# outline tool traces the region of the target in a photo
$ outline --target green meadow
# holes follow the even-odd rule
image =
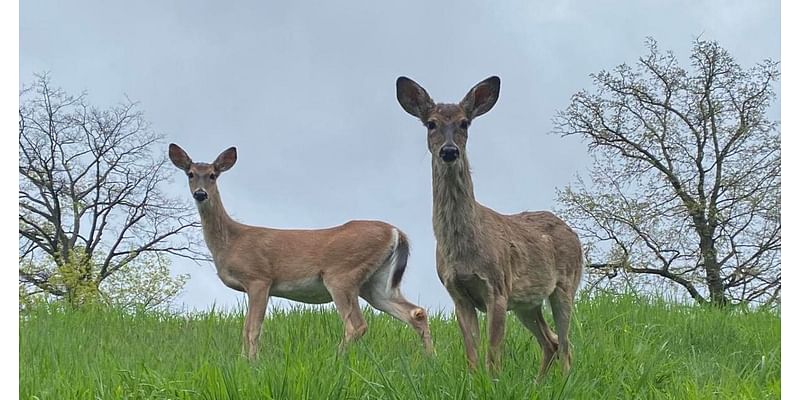
[[[645,399],[767,399],[780,397],[780,316],[774,312],[745,309],[724,310],[673,304],[659,300],[604,296],[578,299],[571,336],[575,361],[570,375],[563,375],[558,363],[540,383],[534,380],[541,354],[535,340],[511,314],[508,319],[501,373],[494,379],[483,370],[468,373],[459,329],[453,317],[443,314],[430,316],[436,355],[426,356],[416,335],[401,322],[371,310],[367,310],[368,333],[343,355],[336,352],[343,329],[338,316],[330,310],[310,307],[270,311],[262,330],[260,359],[252,363],[240,356],[242,313],[171,314],[150,312],[130,313],[104,308],[70,310],[54,305],[40,305],[20,312],[19,395],[21,399]]]

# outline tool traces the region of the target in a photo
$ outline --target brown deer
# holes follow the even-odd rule
[[[438,276],[454,301],[456,314],[462,334],[469,366],[474,369],[477,363],[476,342],[479,338],[476,308],[487,313],[489,346],[486,363],[491,372],[498,372],[507,310],[511,310],[536,338],[543,351],[539,377],[544,376],[556,353],[562,359],[564,373],[568,372],[571,365],[571,356],[568,337],[573,300],[582,274],[582,250],[578,237],[565,222],[549,212],[543,211],[503,215],[475,201],[469,163],[466,156],[467,132],[472,120],[492,109],[499,97],[500,81],[499,77],[490,77],[474,86],[459,104],[436,104],[422,87],[409,78],[401,77],[396,81],[397,99],[404,110],[421,120],[427,129],[428,148],[432,156],[433,228],[437,242],[436,255]],[[542,308],[544,299],[549,299],[558,336],[551,331],[543,317]]]
[[[233,166],[238,158],[236,148],[232,147],[221,153],[213,163],[196,163],[177,145],[169,144],[169,157],[173,164],[187,174],[190,190],[198,208],[205,241],[211,253],[219,277],[226,286],[247,293],[248,307],[243,330],[243,351],[250,360],[257,357],[259,338],[269,296],[276,296],[304,303],[319,304],[333,302],[344,323],[344,336],[340,344],[340,351],[363,335],[367,327],[358,303],[359,295],[375,308],[409,324],[420,336],[426,351],[432,351],[431,337],[425,310],[406,300],[399,289],[409,254],[409,244],[406,235],[394,226],[380,221],[352,221],[332,228],[312,230],[288,230],[251,226],[234,221],[225,211],[217,185],[218,177]]]

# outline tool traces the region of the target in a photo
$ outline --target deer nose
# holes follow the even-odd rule
[[[451,162],[456,160],[459,156],[459,150],[456,146],[450,145],[444,145],[440,150],[439,155],[443,161],[447,162]]]
[[[203,190],[198,190],[193,193],[194,200],[201,202],[207,199],[208,197],[208,193]]]

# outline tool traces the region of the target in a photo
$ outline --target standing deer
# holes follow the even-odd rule
[[[237,159],[236,147],[232,147],[222,152],[212,164],[193,162],[184,150],[174,144],[169,145],[169,157],[173,164],[186,173],[190,189],[200,215],[204,238],[213,258],[219,277],[226,286],[247,293],[248,307],[243,330],[243,352],[251,359],[255,359],[258,351],[258,342],[269,296],[275,296],[306,303],[317,304],[333,302],[344,323],[344,336],[340,344],[340,350],[364,335],[367,326],[358,304],[359,295],[375,308],[409,324],[420,335],[426,352],[432,350],[431,338],[425,310],[406,300],[400,291],[399,286],[405,270],[409,253],[408,238],[397,228],[381,221],[351,221],[336,227],[314,230],[288,230],[251,226],[234,221],[225,211],[217,186],[218,176],[233,167]]]
[[[499,98],[500,79],[493,76],[475,85],[459,104],[436,104],[422,87],[409,78],[401,77],[396,81],[397,99],[404,110],[421,120],[427,129],[428,148],[432,156],[433,228],[437,240],[436,257],[438,275],[454,302],[456,314],[462,334],[469,366],[473,370],[477,364],[476,342],[479,338],[476,308],[487,313],[489,346],[486,362],[490,372],[498,373],[507,310],[511,310],[536,338],[543,351],[539,377],[545,375],[556,353],[562,359],[564,373],[568,372],[571,365],[571,356],[568,337],[573,300],[582,274],[582,251],[578,237],[565,222],[549,212],[524,212],[513,215],[503,215],[475,201],[469,163],[466,156],[467,131],[473,119],[489,111]],[[550,302],[558,336],[551,331],[543,317],[542,306],[546,297]]]

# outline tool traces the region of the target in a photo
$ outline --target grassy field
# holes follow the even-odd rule
[[[39,306],[20,316],[20,399],[112,399],[116,398],[283,399],[329,398],[434,399],[609,399],[632,398],[713,399],[747,398],[764,399],[780,397],[780,317],[768,312],[725,311],[667,304],[657,301],[605,297],[579,301],[575,315],[572,337],[575,361],[571,375],[563,377],[558,366],[539,384],[533,380],[541,353],[534,339],[512,315],[508,318],[502,372],[495,381],[484,372],[468,373],[457,323],[448,316],[431,317],[436,356],[426,357],[416,336],[403,324],[384,315],[366,312],[369,329],[365,337],[341,357],[335,352],[342,330],[340,320],[332,311],[307,308],[273,313],[265,320],[259,361],[252,363],[239,356],[242,316],[212,313],[190,316],[179,316],[148,313],[133,315],[111,310],[62,311],[52,306]]]

